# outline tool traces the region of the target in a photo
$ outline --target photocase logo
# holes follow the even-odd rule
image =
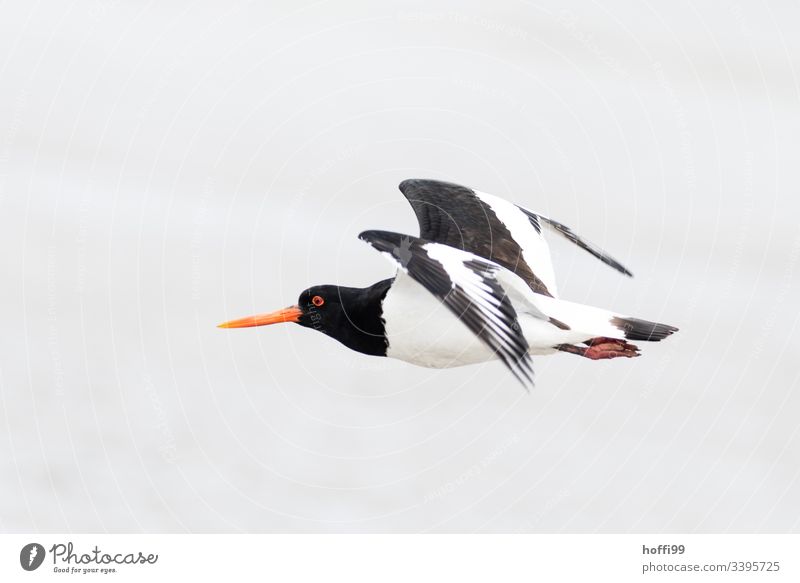
[[[37,543],[29,543],[23,547],[20,553],[20,563],[23,569],[27,571],[32,571],[37,569],[44,561],[46,553],[44,547]]]
[[[53,544],[48,551],[39,543],[30,543],[21,548],[20,555],[20,566],[27,571],[34,571],[41,566],[48,555],[52,559],[53,573],[85,574],[94,573],[105,574],[118,572],[119,566],[148,565],[153,565],[158,561],[159,555],[154,553],[132,552],[105,552],[97,545],[87,550],[76,550],[72,542]]]

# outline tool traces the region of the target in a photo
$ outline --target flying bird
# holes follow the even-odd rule
[[[412,206],[419,223],[419,237],[372,229],[358,235],[398,266],[396,275],[365,288],[324,285],[310,287],[300,294],[297,304],[274,312],[254,315],[220,324],[220,328],[240,328],[290,322],[322,332],[355,351],[374,356],[390,357],[426,367],[447,368],[499,359],[526,388],[533,385],[532,356],[564,352],[595,360],[639,356],[639,348],[628,341],[659,341],[676,332],[677,328],[559,299],[551,258],[544,232],[563,237],[625,275],[633,276],[623,265],[561,223],[489,194],[451,183],[424,179],[404,180],[399,187]]]

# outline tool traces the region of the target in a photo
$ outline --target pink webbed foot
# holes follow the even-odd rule
[[[555,347],[559,350],[575,354],[594,360],[609,359],[622,357],[631,358],[640,356],[638,347],[623,340],[599,337],[585,342],[588,346],[585,348],[572,345],[560,345]]]

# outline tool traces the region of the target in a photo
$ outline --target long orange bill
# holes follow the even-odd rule
[[[301,309],[297,306],[292,306],[270,313],[254,315],[239,319],[229,321],[218,325],[219,328],[240,328],[260,326],[286,322],[298,322],[302,314]]]

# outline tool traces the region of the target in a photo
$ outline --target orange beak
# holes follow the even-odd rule
[[[297,323],[302,315],[301,309],[297,306],[292,306],[270,313],[254,315],[239,319],[229,321],[218,325],[219,328],[240,328],[260,326],[286,322],[292,322]]]

